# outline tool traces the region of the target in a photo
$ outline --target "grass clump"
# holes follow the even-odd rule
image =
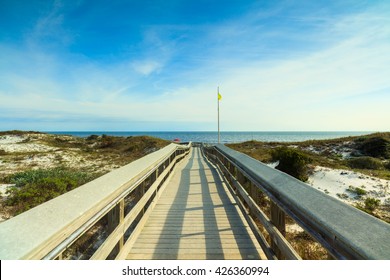
[[[38,205],[65,193],[73,189],[94,179],[98,175],[93,175],[84,172],[63,168],[55,168],[51,169],[45,169],[31,170],[14,174],[7,179],[8,182],[16,185],[9,190],[9,196],[5,202],[6,206],[12,206],[16,215],[17,214],[26,211]]]
[[[296,149],[285,147],[279,147],[272,151],[272,156],[275,161],[280,161],[276,168],[302,181],[307,181],[309,172],[308,164],[312,161],[310,157],[303,153],[303,152]]]
[[[376,209],[380,204],[380,200],[373,198],[369,198],[371,197],[367,198],[366,198],[364,202],[365,209],[370,210],[368,211],[372,211],[376,210]]]
[[[379,136],[369,137],[362,137],[358,138],[355,142],[357,146],[357,148],[362,154],[373,157],[380,158],[386,158],[386,159],[390,158],[390,140],[387,135],[377,135]]]
[[[378,159],[371,157],[366,156],[362,157],[352,158],[348,160],[348,164],[351,168],[364,169],[369,169],[376,170],[383,169],[383,163]]]
[[[358,203],[354,206],[357,208],[371,215],[378,217],[374,212],[380,205],[380,200],[372,197],[367,197],[364,201],[363,203]]]
[[[362,188],[356,187],[356,188],[352,186],[349,186],[349,188],[347,190],[350,192],[357,194],[358,196],[362,196],[367,194],[367,191]]]

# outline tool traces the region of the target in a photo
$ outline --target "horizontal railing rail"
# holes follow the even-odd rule
[[[204,147],[204,152],[210,161],[217,165],[231,186],[239,205],[248,213],[247,218],[269,259],[300,259],[299,255],[285,238],[285,214],[292,218],[302,228],[315,239],[327,250],[329,255],[337,259],[390,259],[390,225],[353,207],[327,195],[300,181],[284,173],[274,169],[246,155],[220,144]],[[260,207],[261,201],[265,195],[270,201],[270,218],[266,215]],[[266,240],[256,224],[255,220],[259,221],[270,236],[271,245]]]
[[[61,259],[65,250],[69,248],[95,226],[105,218],[106,229],[104,238],[92,254],[91,259],[121,258],[125,257],[123,249],[130,245],[156,201],[172,175],[176,163],[189,153],[192,144],[180,145],[173,143],[125,166],[117,169],[88,183],[25,212],[0,224],[0,259]]]

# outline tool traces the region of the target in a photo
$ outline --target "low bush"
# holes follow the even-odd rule
[[[365,209],[369,210],[370,211],[374,211],[380,204],[380,200],[373,198],[369,198],[371,197],[367,198],[366,198],[364,202]]]
[[[116,147],[118,143],[116,141],[115,142],[116,138],[112,136],[108,136],[104,134],[103,134],[101,139],[100,140],[98,147],[104,149],[108,148],[112,148]]]
[[[361,188],[357,187],[355,190],[357,195],[361,196],[367,194],[367,191]]]
[[[378,217],[374,212],[380,205],[380,201],[381,200],[370,197],[367,197],[362,204],[361,202],[356,204],[355,203],[355,207],[371,215]]]
[[[350,187],[347,189],[349,192],[355,193],[359,196],[366,195],[367,193],[367,191],[361,188],[357,187],[356,188],[352,186],[348,186]]]
[[[272,157],[274,161],[279,161],[279,163],[275,168],[286,173],[302,181],[307,181],[309,171],[308,164],[312,161],[310,157],[298,150],[290,148],[284,147],[280,147],[272,150]]]
[[[99,137],[100,136],[96,135],[93,134],[89,136],[85,139],[88,141],[94,141],[98,139]]]
[[[62,168],[55,168],[53,169],[45,169],[31,170],[15,174],[7,178],[8,183],[14,184],[16,185],[9,190],[9,196],[5,202],[6,206],[13,206],[16,214],[18,214],[69,191],[94,179],[97,175],[92,175],[88,173]]]
[[[366,137],[359,138],[355,141],[357,145],[357,149],[363,154],[368,156],[380,158],[390,158],[390,141],[384,137],[377,136],[379,137],[370,137],[366,138]]]
[[[347,161],[349,166],[352,168],[365,169],[369,169],[376,170],[383,169],[383,163],[378,159],[371,157],[367,157],[366,156],[362,157],[352,158]]]

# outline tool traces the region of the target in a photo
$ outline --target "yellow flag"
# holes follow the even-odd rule
[[[221,100],[222,98],[221,94],[218,92],[218,100]]]

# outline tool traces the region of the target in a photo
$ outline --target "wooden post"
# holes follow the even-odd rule
[[[119,207],[119,224],[122,223],[123,223],[125,214],[125,202],[123,198],[119,203],[118,205]],[[122,234],[122,236],[118,243],[119,248],[119,252],[121,251],[124,245],[124,237]]]
[[[154,175],[155,178],[154,179],[154,183],[156,181],[159,175],[159,171],[160,167],[159,167],[155,170]],[[156,188],[156,193],[158,189],[159,188]]]
[[[121,222],[123,222],[124,218],[124,199],[122,199],[116,206],[109,211],[107,215],[108,219],[108,234],[112,233]],[[111,253],[108,257],[108,259],[115,259],[115,257],[120,251],[123,247],[124,241],[124,237],[122,236],[118,243],[114,248]]]
[[[258,206],[258,190],[256,186],[251,182],[253,181],[248,180],[248,192],[250,196],[254,201]],[[252,211],[250,207],[250,211],[249,212],[251,216],[254,214],[253,209]]]
[[[271,217],[271,222],[272,222],[284,237],[286,235],[285,222],[285,214],[272,200],[271,203],[270,207]],[[274,251],[278,259],[283,259],[283,256],[281,252],[276,243],[272,240],[271,241],[271,247]]]
[[[228,167],[228,168],[231,174],[235,175],[234,172],[234,166],[230,161]]]
[[[146,181],[143,181],[138,187],[138,201],[140,200],[145,193],[145,191]],[[145,206],[140,213],[141,213],[141,218],[144,215],[145,211]]]

